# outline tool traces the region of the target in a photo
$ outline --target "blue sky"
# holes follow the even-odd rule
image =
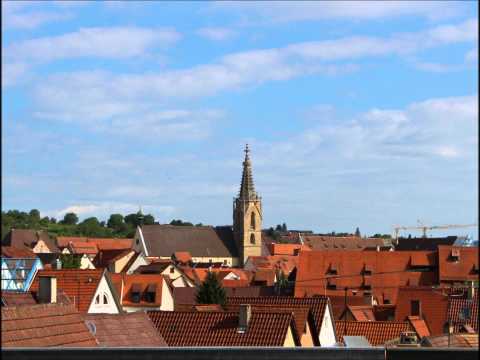
[[[244,143],[250,143],[257,192],[263,197],[264,227],[286,222],[290,228],[353,233],[357,225],[364,234],[390,233],[394,224],[415,225],[418,220],[430,225],[475,223],[478,216],[478,2],[219,2],[2,2],[2,209],[40,210],[43,215],[62,217],[65,212],[74,211],[83,217],[135,212],[140,205],[164,224],[174,218],[214,225],[232,224],[232,200],[239,188]],[[473,233],[474,229],[455,232]]]

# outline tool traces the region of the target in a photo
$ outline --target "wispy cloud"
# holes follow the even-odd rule
[[[135,112],[143,113],[154,104],[157,109],[159,104],[175,99],[210,96],[224,91],[259,85],[266,82],[283,81],[301,76],[316,74],[332,75],[355,71],[358,67],[348,61],[364,58],[393,55],[408,56],[418,51],[456,42],[473,42],[477,36],[478,21],[469,20],[457,25],[443,25],[422,32],[398,34],[387,38],[371,37],[351,37],[325,41],[297,43],[283,47],[227,54],[214,63],[195,66],[187,69],[164,71],[160,73],[132,74],[115,74],[99,71],[82,72],[59,74],[52,76],[46,81],[39,82],[34,91],[35,99],[38,106],[36,114],[41,117],[61,120],[86,122],[90,120],[108,119]],[[157,123],[162,116],[148,111],[149,116],[144,116],[145,120]],[[168,132],[171,127],[162,122],[160,130]],[[189,125],[183,122],[180,126],[188,132]],[[116,53],[124,46],[106,51]],[[146,43],[142,42],[140,48],[144,48]]]
[[[197,34],[201,36],[210,40],[217,41],[222,41],[230,39],[236,35],[235,31],[229,28],[219,27],[205,27],[197,30]]]
[[[478,62],[478,53],[479,49],[478,48],[474,48],[467,52],[465,56],[465,61],[468,63],[473,63]]]
[[[210,11],[231,11],[241,17],[243,24],[276,23],[338,19],[369,20],[392,18],[404,16],[418,16],[433,20],[444,19],[466,13],[466,6],[460,2],[442,1],[417,1],[413,2],[397,1],[380,2],[376,1],[286,1],[255,2],[246,1],[242,2],[217,2],[210,5]]]
[[[65,21],[71,19],[74,15],[70,12],[58,9],[42,10],[38,7],[43,3],[36,1],[2,1],[2,27],[5,29],[19,29],[30,30],[47,23],[59,21]],[[52,4],[56,5],[53,1]]]
[[[105,28],[83,28],[78,31],[57,36],[39,38],[12,44],[5,49],[5,58],[10,59],[37,62],[49,62],[63,59],[87,57],[96,58],[126,58],[144,55],[150,48],[170,45],[180,39],[180,34],[172,29],[160,29],[129,27],[107,27]]]

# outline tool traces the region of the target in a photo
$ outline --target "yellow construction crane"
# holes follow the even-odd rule
[[[394,234],[394,238],[397,242],[398,238],[398,235],[400,230],[422,230],[424,239],[426,236],[427,238],[427,230],[438,230],[442,229],[459,228],[478,227],[478,224],[472,224],[462,225],[456,224],[446,225],[428,226],[421,224],[422,225],[414,226],[395,226],[394,228],[395,236]]]

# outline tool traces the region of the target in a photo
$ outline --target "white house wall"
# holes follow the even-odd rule
[[[331,347],[335,346],[336,342],[335,334],[334,325],[331,315],[330,309],[328,306],[325,310],[320,331],[319,337],[320,347]]]
[[[89,313],[99,313],[118,314],[119,310],[116,305],[112,293],[105,276],[102,276],[94,296],[92,299],[88,312]],[[103,304],[103,295],[107,295],[107,304]],[[99,295],[100,304],[95,303],[97,295]]]
[[[174,309],[174,303],[172,294],[168,285],[166,281],[162,281],[162,292],[161,305],[160,310],[167,311],[173,311]]]

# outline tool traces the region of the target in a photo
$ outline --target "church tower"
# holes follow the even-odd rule
[[[247,144],[245,150],[245,159],[243,163],[243,170],[240,191],[238,197],[234,199],[233,210],[233,228],[235,241],[239,252],[240,265],[243,266],[249,256],[260,256],[262,245],[261,233],[262,225],[262,208],[261,199],[255,191],[254,187],[251,162],[249,156],[249,149]]]

